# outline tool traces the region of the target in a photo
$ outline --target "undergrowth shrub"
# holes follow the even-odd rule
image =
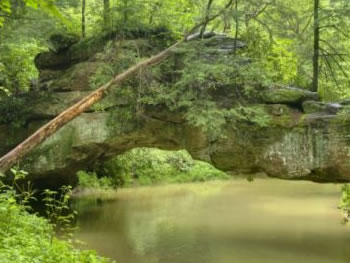
[[[116,184],[113,178],[105,176],[98,178],[97,174],[95,172],[79,171],[77,172],[78,180],[78,186],[84,189],[85,188],[104,189],[104,190],[108,189],[112,189],[116,187]]]
[[[339,206],[339,208],[343,211],[344,215],[344,221],[345,223],[349,221],[350,217],[350,184],[345,184],[342,188],[342,193],[341,200]]]
[[[23,98],[12,96],[3,96],[2,99],[0,95],[0,124],[7,124],[11,123],[14,127],[18,127],[22,126],[25,122],[26,118],[26,115],[28,111],[27,106],[28,106],[28,102]]]
[[[12,170],[13,174],[13,179],[10,184],[6,184],[0,180],[0,262],[5,263],[72,263],[95,263],[110,262],[109,260],[98,256],[95,251],[81,250],[74,247],[74,243],[72,239],[64,240],[57,239],[55,231],[56,227],[62,223],[67,223],[70,216],[65,215],[61,212],[66,208],[69,189],[53,201],[54,193],[46,193],[46,199],[47,212],[49,219],[42,218],[36,214],[30,213],[29,201],[34,199],[33,192],[31,184],[20,185],[20,181],[27,174],[23,171]],[[4,179],[4,175],[0,174],[0,179]]]

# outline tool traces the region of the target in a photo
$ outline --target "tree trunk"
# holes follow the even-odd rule
[[[205,33],[206,28],[209,21],[210,11],[213,1],[214,0],[208,0],[208,2],[206,12],[205,21],[208,21],[205,23],[204,24],[201,29],[200,32],[199,38],[202,38],[204,33]]]
[[[235,33],[234,50],[234,55],[236,55],[237,45],[239,29],[239,25],[238,8],[238,0],[235,0]]]
[[[128,7],[129,9],[128,4],[128,0],[124,0],[124,13],[123,11],[124,15],[123,13],[124,19],[124,23],[126,24],[128,20]]]
[[[319,17],[319,0],[314,0],[314,45],[313,64],[313,76],[312,87],[312,91],[316,92],[318,91],[319,73],[319,48],[320,36]]]
[[[86,4],[86,0],[82,0],[82,37],[85,38],[86,36],[86,29],[85,18]]]
[[[103,0],[104,6],[103,16],[104,20],[104,25],[106,29],[110,29],[110,0]]]

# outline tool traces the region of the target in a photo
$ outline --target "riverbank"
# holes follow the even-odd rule
[[[169,187],[177,188],[181,191],[181,188],[187,188],[190,186],[194,186],[199,185],[202,183],[208,183],[219,184],[227,182],[242,181],[252,182],[256,179],[270,179],[263,173],[258,173],[249,175],[241,174],[234,174],[236,175],[225,174],[224,176],[214,177],[204,181],[193,181],[189,180],[180,182],[172,181],[166,181],[160,182],[150,185],[136,184],[118,188],[110,187],[83,187],[79,186],[74,189],[71,196],[73,200],[84,199],[92,199],[100,200],[104,201],[113,200],[122,193],[127,193],[135,191],[147,191],[152,188],[157,189],[161,189]],[[95,180],[94,186],[98,185]]]

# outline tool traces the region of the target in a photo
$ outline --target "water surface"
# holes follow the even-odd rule
[[[99,254],[115,259],[119,263],[297,263],[350,263],[350,226],[341,225],[341,214],[337,208],[340,192],[340,185],[316,184],[308,182],[294,182],[269,179],[260,179],[250,183],[244,180],[150,187],[134,189],[124,189],[117,192],[113,201],[83,205],[76,204],[80,214],[78,238],[87,243],[87,247],[97,250]]]

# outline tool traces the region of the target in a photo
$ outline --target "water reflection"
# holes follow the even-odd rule
[[[261,179],[251,183],[242,180],[238,181],[166,186],[122,190],[117,193],[113,202],[77,206],[80,213],[79,219],[80,229],[77,237],[86,242],[89,248],[97,249],[100,254],[116,259],[118,263],[278,263],[317,263],[350,263],[350,228],[340,224],[341,218],[337,206],[340,186],[315,184],[307,182],[291,182],[268,179]]]

